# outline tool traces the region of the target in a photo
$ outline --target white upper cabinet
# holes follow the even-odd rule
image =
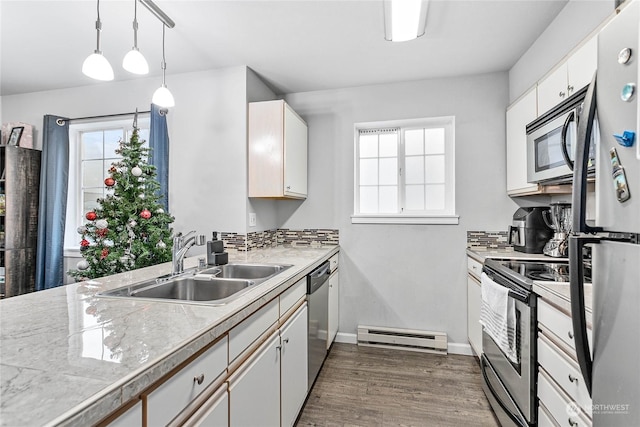
[[[532,89],[506,111],[506,173],[506,180],[507,194],[514,195],[538,190],[537,184],[531,184],[527,182],[527,144],[526,125],[537,118],[536,98],[536,90]]]
[[[272,198],[283,198],[304,199],[307,195],[307,166],[308,132],[306,123],[282,99],[273,101],[255,102],[249,104],[248,161],[248,173],[249,197]]]
[[[597,37],[592,37],[573,53],[550,74],[538,83],[537,89],[538,93],[538,113],[542,115],[563,101],[588,84],[589,84],[597,67]]]

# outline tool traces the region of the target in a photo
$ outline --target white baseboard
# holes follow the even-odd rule
[[[336,336],[335,341],[336,342],[351,344],[357,344],[357,334],[338,332]]]
[[[451,354],[466,355],[473,356],[474,354],[469,344],[455,343],[448,343],[448,353]]]
[[[466,355],[473,356],[474,354],[469,344],[455,343],[448,343],[447,348],[449,354]],[[349,333],[338,332],[334,342],[337,342],[351,344],[357,344],[357,334]]]

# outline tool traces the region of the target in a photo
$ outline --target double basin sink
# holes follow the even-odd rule
[[[198,271],[186,273],[176,276],[161,277],[99,293],[96,296],[104,297],[157,300],[199,304],[218,305],[225,305],[259,284],[273,277],[291,267],[291,265],[281,264],[261,264],[231,263],[225,265],[213,267]]]

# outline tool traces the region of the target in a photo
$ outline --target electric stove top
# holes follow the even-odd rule
[[[555,262],[525,261],[498,261],[498,263],[512,271],[532,281],[553,282],[569,282],[569,265],[567,261]],[[591,270],[590,263],[585,262],[584,273],[585,271],[585,281],[590,281]]]

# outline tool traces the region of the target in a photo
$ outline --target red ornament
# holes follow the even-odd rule
[[[96,234],[100,237],[105,237],[107,235],[108,231],[107,227],[102,229],[100,229],[96,230]]]
[[[104,182],[106,186],[111,187],[115,185],[115,180],[111,177],[107,177]]]
[[[103,248],[101,252],[101,257],[100,259],[102,260],[106,258],[108,256],[109,252],[107,248]]]
[[[96,219],[97,218],[97,214],[95,212],[91,211],[86,214],[86,219],[90,221],[92,221]]]
[[[151,213],[148,209],[141,210],[140,217],[144,219],[148,219],[151,218],[152,214]]]
[[[81,246],[83,247],[87,247],[91,244],[90,243],[88,240],[84,239],[82,239],[80,243]]]

